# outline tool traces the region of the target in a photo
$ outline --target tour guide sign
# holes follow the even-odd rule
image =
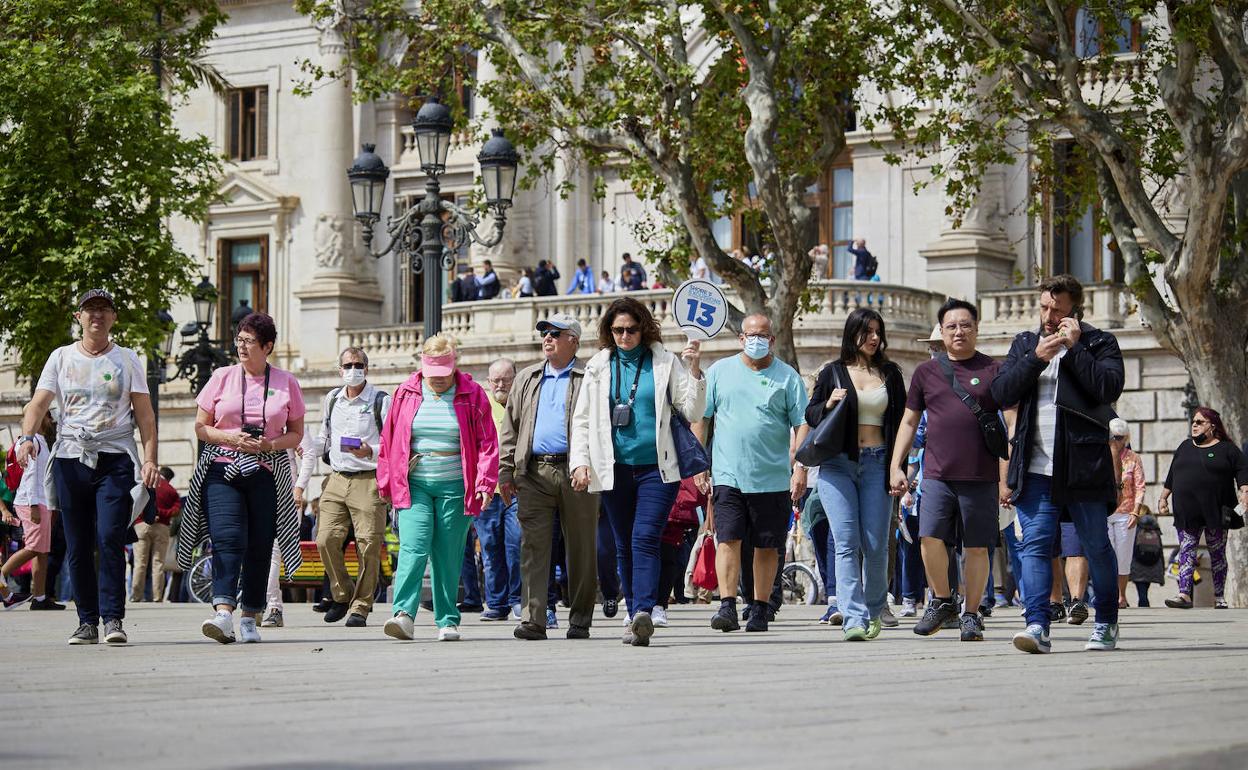
[[[697,279],[684,281],[676,290],[673,301],[672,312],[680,328],[690,340],[709,340],[718,334],[724,327],[728,316],[728,304],[719,287],[708,281]]]

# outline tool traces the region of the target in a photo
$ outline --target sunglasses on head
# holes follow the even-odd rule
[[[547,328],[540,333],[543,338],[559,339],[564,330],[558,329],[553,329]]]
[[[350,362],[341,364],[341,368],[345,370],[350,369],[356,369],[363,370],[367,368],[365,364],[360,362]]]
[[[638,334],[640,331],[640,326],[621,326],[617,327],[611,327],[612,334],[616,336],[621,336]]]

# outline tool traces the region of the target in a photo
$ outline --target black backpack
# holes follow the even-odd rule
[[[1142,523],[1137,526],[1133,557],[1136,562],[1143,566],[1152,566],[1161,561],[1164,555],[1164,551],[1160,529],[1154,523],[1151,527]]]
[[[336,388],[330,392],[328,407],[322,421],[326,431],[331,435],[322,456],[323,463],[330,464],[330,448],[332,444],[332,414],[342,388]],[[387,394],[377,389],[373,404],[373,413],[379,433],[382,428],[382,418],[381,413],[384,400]]]
[[[866,275],[868,278],[872,278],[876,276],[879,266],[878,259],[873,255],[869,253],[865,266]]]

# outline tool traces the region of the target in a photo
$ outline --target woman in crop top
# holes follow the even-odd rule
[[[817,485],[830,525],[830,535],[835,545],[838,607],[842,610],[844,637],[847,641],[862,641],[878,637],[887,600],[888,539],[890,532],[891,509],[886,468],[904,408],[905,387],[901,371],[885,354],[887,344],[884,320],[876,311],[861,307],[851,313],[845,324],[840,358],[824,367],[817,377],[806,416],[809,426],[816,426],[839,401],[846,401],[844,452],[819,467]]]

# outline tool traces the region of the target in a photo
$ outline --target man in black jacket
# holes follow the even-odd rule
[[[556,282],[561,276],[552,263],[544,259],[539,261],[532,280],[534,291],[537,296],[553,296],[558,294]]]
[[[993,398],[1002,405],[1018,404],[1007,481],[1023,532],[1022,561],[1027,628],[1014,636],[1014,647],[1029,653],[1050,652],[1048,590],[1051,582],[1053,546],[1063,518],[1073,520],[1088,561],[1095,595],[1095,626],[1085,650],[1114,650],[1118,638],[1116,566],[1107,528],[1107,517],[1117,503],[1117,487],[1109,443],[1108,421],[1115,416],[1110,406],[1120,396],[1124,383],[1124,365],[1116,338],[1111,334],[1081,322],[1083,288],[1073,276],[1059,274],[1040,283],[1040,330],[1021,332],[1015,337],[1007,358],[991,387]]]

